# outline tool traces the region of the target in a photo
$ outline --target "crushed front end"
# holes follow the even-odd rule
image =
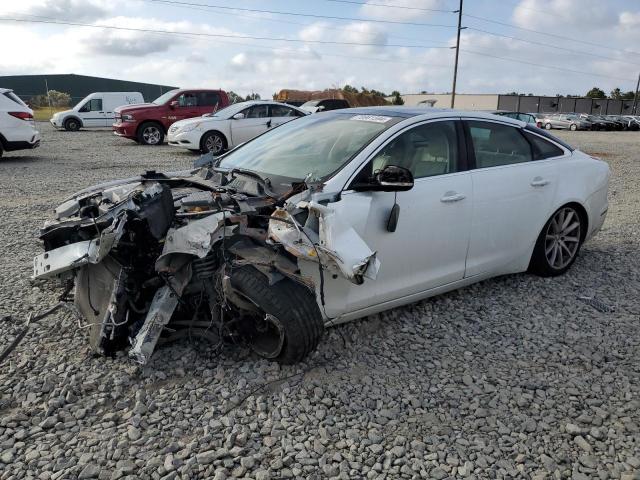
[[[96,186],[75,194],[55,210],[55,220],[46,223],[39,234],[46,251],[34,259],[34,279],[56,278],[74,285],[74,303],[89,327],[91,348],[104,355],[128,348],[129,356],[142,364],[148,361],[160,341],[197,336],[219,345],[226,341],[247,342],[259,355],[289,363],[298,361],[314,349],[320,339],[326,317],[317,299],[320,295],[314,279],[301,273],[298,260],[316,262],[320,270],[331,269],[355,283],[361,283],[364,275],[374,275],[378,265],[375,256],[355,233],[332,216],[330,207],[313,201],[314,189],[301,182],[273,191],[271,182],[249,172],[221,172],[208,165],[195,170],[170,174],[147,173],[138,177]]]

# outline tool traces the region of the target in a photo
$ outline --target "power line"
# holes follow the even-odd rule
[[[631,79],[619,77],[576,70],[550,65],[541,64],[532,62],[494,55],[465,49],[460,49],[460,51],[473,54],[497,59],[519,63],[538,67],[573,73],[578,73],[584,75],[594,76],[614,79],[626,81],[635,81],[635,79]]]
[[[297,16],[313,18],[318,18],[336,20],[353,21],[379,23],[389,24],[431,27],[455,28],[455,25],[434,24],[428,23],[395,21],[389,20],[367,19],[355,17],[327,16],[327,15],[309,14],[271,10],[254,9],[239,7],[233,7],[198,3],[186,2],[175,0],[147,0],[156,3],[162,3],[172,5],[176,5],[195,6],[209,8],[245,11],[259,13],[265,13],[279,15]]]
[[[518,26],[508,23],[469,14],[464,14],[465,17],[473,18],[479,20],[521,30],[564,40],[567,40],[587,45],[594,46],[610,50],[628,54],[640,55],[640,52],[637,52],[629,50],[622,50],[618,48],[608,46],[593,42],[590,42],[569,37],[536,30]]]
[[[630,65],[640,66],[640,64],[631,62],[593,53],[577,50],[567,48],[556,45],[540,42],[525,39],[503,34],[493,32],[473,27],[465,27],[468,29],[499,37],[506,38],[530,44],[552,48],[557,50],[561,50],[573,53],[578,54],[600,58],[623,63]]]
[[[439,9],[423,8],[397,5],[372,3],[368,2],[361,2],[353,0],[324,0],[330,2],[370,6],[377,7],[390,8],[411,10],[416,11],[432,12],[447,13],[456,13],[451,10]]]
[[[287,24],[307,27],[314,26],[318,28],[339,31],[350,32],[354,32],[353,28],[325,25],[319,28],[317,24],[309,23],[295,22],[295,21],[266,17],[264,16],[244,15],[240,13],[233,13],[226,11],[213,11],[208,9],[189,6],[175,5],[167,5],[176,8],[181,8],[189,10],[206,12],[211,14],[232,16],[242,18],[255,19],[257,18],[264,21]],[[391,34],[388,38],[393,38],[411,41],[420,42],[424,39],[418,39],[414,37],[408,37]],[[448,45],[448,42],[436,41],[431,40],[435,43],[446,45]],[[138,0],[144,2],[150,2],[154,0]],[[44,17],[48,19],[52,17]]]
[[[335,45],[365,46],[405,48],[427,48],[448,49],[449,47],[440,46],[420,45],[385,44],[354,42],[348,42],[317,40],[307,40],[286,38],[268,37],[263,37],[244,35],[215,34],[211,33],[175,31],[126,27],[122,27],[110,25],[98,25],[76,22],[57,20],[46,20],[24,19],[0,17],[0,21],[65,25],[114,30],[130,31],[148,33],[175,35],[181,35],[201,37],[250,39],[251,40],[276,41],[298,43],[309,43]]]

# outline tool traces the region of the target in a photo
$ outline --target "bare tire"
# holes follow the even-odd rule
[[[552,125],[550,123],[546,123],[545,125],[545,129],[547,130],[551,130],[552,129]]]
[[[324,325],[313,291],[291,280],[285,278],[270,286],[267,277],[253,267],[244,267],[234,270],[231,280],[233,288],[258,307],[263,321],[261,334],[258,330],[250,343],[254,351],[264,357],[285,364],[293,364],[302,360],[317,347],[323,335]]]
[[[529,267],[529,271],[544,277],[556,276],[565,273],[571,266],[577,257],[585,235],[586,223],[581,214],[574,205],[565,205],[556,211],[547,222],[541,232],[536,242]]]
[[[146,122],[139,127],[137,137],[140,144],[147,145],[161,145],[164,140],[164,132],[162,126],[157,123],[153,122]]]
[[[577,125],[575,124],[571,124],[570,126],[570,130],[572,131],[576,131],[577,129]]]
[[[71,119],[67,119],[64,123],[64,126],[65,130],[70,131],[77,131],[80,129],[81,125],[80,126],[80,121],[74,118],[69,118]]]
[[[0,159],[3,155],[3,153],[4,151],[2,143],[0,141]]]
[[[201,153],[205,154],[208,153],[213,153],[214,156],[220,155],[227,147],[226,140],[223,135],[217,132],[208,132],[204,134],[201,140]]]

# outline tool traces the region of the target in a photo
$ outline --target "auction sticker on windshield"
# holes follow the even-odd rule
[[[367,115],[359,114],[361,115],[356,115],[350,118],[350,120],[355,120],[372,122],[377,123],[385,123],[392,119],[392,117],[385,116],[371,115]]]

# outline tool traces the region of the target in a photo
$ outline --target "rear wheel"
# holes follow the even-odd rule
[[[78,120],[74,118],[69,118],[71,119],[67,119],[64,123],[64,126],[65,130],[70,131],[77,131],[79,130],[81,125],[80,124],[79,120]]]
[[[580,212],[573,205],[566,205],[556,211],[545,225],[536,242],[529,267],[530,271],[541,276],[555,276],[565,273],[571,266],[577,257],[584,237],[586,223],[583,219]]]
[[[576,131],[577,129],[577,125],[575,124],[571,124],[570,126],[570,130],[572,131]]]
[[[313,291],[289,279],[283,279],[272,285],[264,274],[252,267],[244,267],[234,270],[231,280],[233,288],[255,306],[257,311],[249,315],[253,322],[249,342],[252,349],[261,356],[285,364],[293,364],[302,360],[317,347],[323,335],[324,325]]]
[[[162,128],[159,124],[152,122],[148,122],[142,124],[138,130],[138,134],[137,135],[139,143],[146,145],[162,145],[164,138],[164,132]]]
[[[550,123],[546,123],[545,125],[545,129],[547,130],[551,130],[552,129],[552,125]]]

